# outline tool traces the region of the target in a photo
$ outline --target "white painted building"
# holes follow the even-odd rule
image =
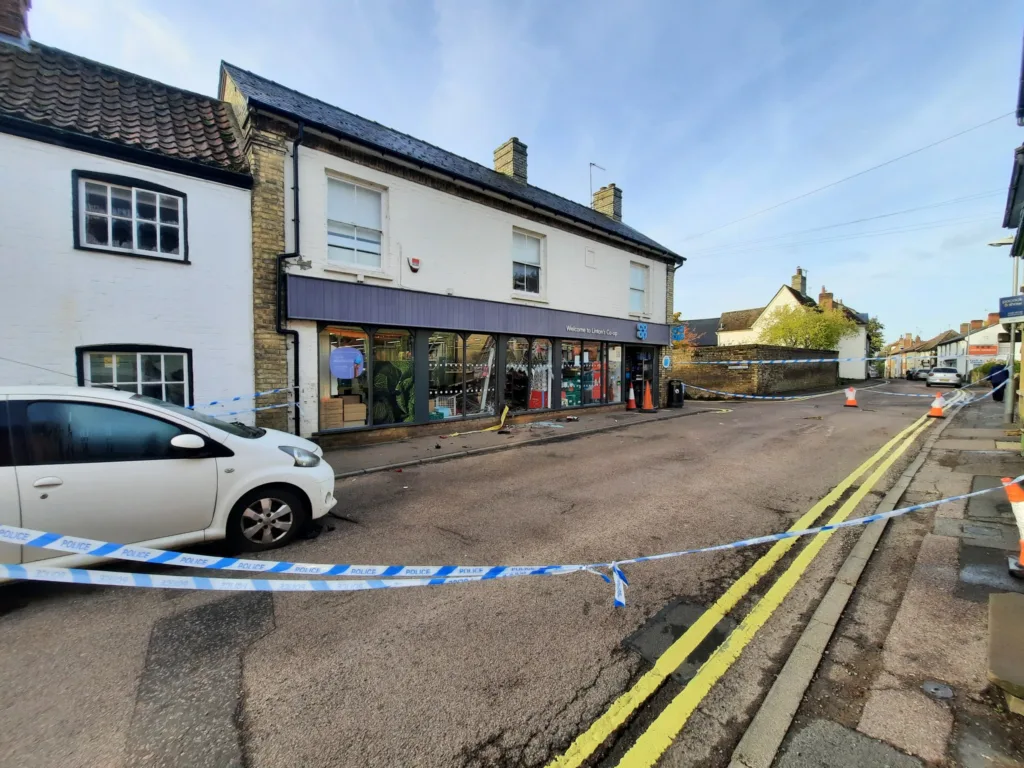
[[[221,74],[221,96],[233,105],[256,155],[254,210],[281,209],[280,230],[256,229],[253,249],[257,273],[267,264],[282,294],[282,322],[296,336],[286,349],[270,337],[273,354],[287,358],[289,383],[298,386],[300,433],[311,436],[497,415],[507,406],[512,413],[623,403],[632,383],[639,402],[646,390],[658,401],[660,352],[669,342],[673,277],[683,259],[622,222],[622,191],[613,184],[596,191],[591,208],[527,184],[526,146],[515,138],[498,147],[491,169],[225,63]],[[257,321],[257,359],[268,359],[271,351],[259,348],[263,338]],[[277,293],[262,294],[258,279],[256,301],[272,301]],[[284,188],[262,182],[275,177],[280,168]],[[257,386],[284,386],[283,381],[267,378]],[[275,275],[276,261],[282,251],[287,254]]]
[[[251,178],[237,143],[232,110],[218,100],[186,92],[25,40],[0,42],[0,254],[5,276],[0,286],[0,384],[73,384],[116,387],[186,405],[253,393],[253,321],[250,204]],[[252,407],[251,398],[236,407]]]
[[[869,353],[869,341],[867,331],[867,315],[858,313],[833,299],[833,294],[822,290],[817,302],[806,294],[806,271],[798,267],[791,284],[783,284],[765,307],[722,313],[717,343],[721,346],[757,343],[762,333],[773,321],[773,315],[778,309],[804,307],[841,308],[857,325],[856,333],[840,340],[836,351],[839,358],[866,358]],[[839,362],[839,376],[844,379],[863,380],[868,378],[868,363],[864,360]]]
[[[955,368],[963,375],[985,363],[996,360],[1008,360],[1010,352],[1010,345],[1008,340],[1008,334],[999,321],[998,313],[990,313],[985,321],[977,320],[962,324],[958,335],[941,343],[937,349],[938,364]]]

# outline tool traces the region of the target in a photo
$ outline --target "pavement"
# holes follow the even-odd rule
[[[631,565],[626,608],[613,609],[611,587],[591,573],[362,593],[229,594],[42,584],[11,584],[0,593],[0,641],[7,651],[0,659],[0,766],[541,766],[559,755],[651,666],[629,640],[668,606],[682,601],[701,608],[715,601],[763,553],[763,547]],[[727,404],[731,412],[655,420],[567,441],[527,443],[511,450],[352,476],[337,481],[338,509],[319,538],[297,542],[269,558],[313,562],[511,564],[601,561],[714,544],[783,530],[927,408],[927,400],[864,394],[859,409],[844,409],[840,397],[791,402]],[[844,530],[830,540],[729,670],[701,702],[660,765],[723,766],[856,538]],[[612,765],[685,683],[670,679],[591,762]],[[889,619],[902,602],[883,576],[879,594],[863,602],[862,621]],[[913,449],[891,466],[853,514],[869,513],[913,458]],[[907,541],[901,557],[879,558],[905,577],[919,547]],[[770,579],[737,604],[732,619],[742,620],[768,588]],[[336,470],[373,466],[369,448],[364,458],[346,453]],[[894,663],[916,663],[893,650]]]
[[[804,669],[817,670],[773,764],[787,768],[807,768],[829,765],[891,766],[953,765],[965,768],[1006,768],[1024,765],[1024,721],[1008,712],[1000,694],[988,685],[988,594],[1008,590],[1024,592],[1024,583],[1007,577],[1006,554],[1017,549],[1016,528],[1004,493],[996,492],[892,520],[823,656],[808,661]],[[1001,404],[986,401],[961,411],[934,444],[899,502],[902,507],[999,485],[999,477],[1024,474],[1019,442],[1009,441],[1004,451],[992,444],[1005,436]],[[843,752],[832,763],[822,756],[841,745]],[[772,765],[772,754],[757,764]]]

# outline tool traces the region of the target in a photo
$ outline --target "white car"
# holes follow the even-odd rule
[[[957,370],[951,367],[937,367],[931,369],[926,378],[926,386],[930,387],[934,385],[945,385],[959,388],[962,382],[961,377]]]
[[[310,519],[322,517],[334,506],[334,473],[316,444],[290,434],[232,423],[141,395],[100,388],[24,386],[0,388],[0,523],[54,533],[171,550],[209,540],[227,539],[236,550],[260,551],[283,545],[293,539]],[[47,565],[72,567],[98,561],[96,557],[68,555],[52,550],[1,544],[0,562],[15,563],[48,559]]]

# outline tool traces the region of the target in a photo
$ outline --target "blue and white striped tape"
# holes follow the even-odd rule
[[[209,417],[218,418],[226,416],[231,416],[246,413],[256,412],[280,408],[291,407],[299,403],[293,401],[287,403],[263,406],[229,412],[204,414]]]
[[[298,388],[293,386],[291,387],[280,388],[244,395],[240,395],[235,397],[212,401],[205,403],[187,406],[188,409],[204,408],[227,404],[285,392],[291,392]]]
[[[555,575],[577,571],[588,567],[583,565],[557,566],[464,566],[454,565],[432,566],[365,565],[349,564],[322,564],[246,559],[174,552],[133,545],[124,545],[81,537],[67,536],[3,524],[0,528],[0,542],[50,549],[68,554],[85,555],[145,563],[258,573],[360,577],[432,577],[446,579],[469,577],[491,578],[527,575]]]
[[[189,577],[50,567],[43,565],[0,565],[0,578],[6,578],[115,586],[209,590],[271,591],[358,591],[404,587],[417,587],[533,575],[562,575],[583,571],[594,572],[615,586],[615,606],[625,606],[625,587],[629,585],[622,566],[692,555],[739,549],[866,524],[1001,490],[998,486],[833,524],[757,537],[711,546],[591,564],[536,566],[362,566],[261,561],[191,555],[116,544],[8,526],[0,526],[0,540],[18,544],[133,561],[225,570],[243,570],[282,574],[349,576],[381,575],[379,579],[298,580]],[[1024,481],[1022,474],[1013,483]],[[413,578],[393,578],[401,576],[417,576]]]
[[[740,399],[781,401],[790,400],[798,400],[807,399],[808,395],[786,396],[767,396],[751,395],[721,391],[702,387],[685,382],[685,387],[687,388]],[[837,389],[837,393],[841,391]]]
[[[680,361],[679,365],[745,365],[756,364],[773,365],[854,362],[889,360],[889,357],[881,356],[870,357],[824,358],[790,359],[776,360],[756,359],[734,360],[702,361]],[[968,358],[978,356],[964,355],[957,356],[943,356],[944,360]]]

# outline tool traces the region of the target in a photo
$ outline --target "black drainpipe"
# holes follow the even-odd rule
[[[292,148],[293,174],[293,210],[294,252],[278,254],[277,313],[276,331],[280,334],[291,337],[293,352],[293,387],[292,392],[295,399],[294,414],[294,433],[299,436],[301,432],[300,424],[301,408],[299,404],[299,364],[300,360],[299,335],[296,330],[284,328],[285,310],[285,278],[284,263],[286,259],[301,258],[300,241],[299,186],[299,165],[298,150],[304,137],[304,123],[300,121],[298,125],[298,132]]]

